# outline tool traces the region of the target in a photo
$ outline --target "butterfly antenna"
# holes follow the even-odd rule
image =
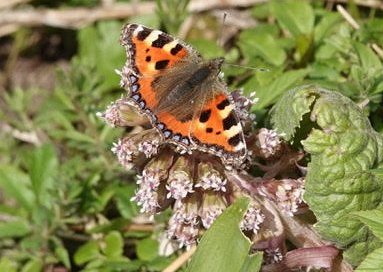
[[[227,17],[227,13],[226,10],[223,14],[222,21],[220,28],[219,37],[218,45],[221,47],[223,47],[224,43],[223,38],[223,33],[225,25],[226,17]]]
[[[262,68],[247,66],[235,64],[225,63],[223,64],[225,65],[237,67],[245,68],[247,69],[259,71],[264,72],[269,72],[271,71],[267,68]]]

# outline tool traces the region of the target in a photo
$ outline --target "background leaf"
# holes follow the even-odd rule
[[[247,208],[249,201],[246,197],[238,200],[227,209],[217,219],[210,228],[203,236],[195,254],[194,254],[190,263],[187,269],[188,272],[201,272],[208,271],[212,272],[217,271],[224,272],[228,271],[229,272],[240,271],[245,262],[247,262],[248,254],[250,247],[250,242],[239,229],[239,224]]]

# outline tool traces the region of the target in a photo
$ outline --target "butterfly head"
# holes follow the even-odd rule
[[[219,73],[221,69],[221,67],[225,60],[223,57],[221,57],[213,59],[208,62],[208,66],[210,70],[218,72],[215,74],[219,74]]]

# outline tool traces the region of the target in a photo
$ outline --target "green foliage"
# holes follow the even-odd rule
[[[121,28],[121,24],[119,22],[112,21],[108,22],[104,22],[98,23],[96,27],[86,27],[79,31],[78,37],[79,41],[79,51],[78,56],[80,66],[90,66],[94,68],[100,81],[100,86],[99,95],[103,95],[103,92],[113,88],[118,88],[119,84],[119,77],[114,70],[120,67],[124,64],[125,54],[124,50],[119,44],[119,37]]]
[[[315,123],[307,138],[301,142],[304,148],[311,156],[306,179],[306,190],[304,198],[314,212],[318,220],[315,228],[327,239],[333,241],[342,247],[352,246],[344,252],[345,256],[354,265],[358,264],[369,251],[375,248],[377,242],[358,220],[350,216],[350,212],[364,210],[371,210],[382,204],[383,186],[383,179],[373,171],[383,159],[383,137],[373,130],[368,120],[360,108],[349,99],[336,92],[330,91],[312,86],[306,86],[288,92],[274,107],[272,121],[276,129],[280,132],[286,132],[286,138],[290,139],[306,113],[310,113],[310,120]]]
[[[167,31],[172,34],[177,34],[178,29],[185,20],[188,15],[187,8],[190,0],[156,0],[157,11],[156,9],[157,15]]]
[[[245,237],[239,228],[239,224],[247,208],[249,201],[246,197],[238,200],[227,209],[217,219],[208,231],[203,236],[197,250],[188,266],[187,271],[190,272],[218,271],[222,272],[237,271],[259,271],[260,265],[262,261],[262,254],[258,254],[251,256],[248,255],[251,244],[248,238]]]
[[[199,15],[186,38],[205,58],[225,57],[226,61],[264,69],[260,71],[224,66],[225,77],[231,89],[244,88],[245,92],[256,91],[260,102],[254,106],[258,123],[267,123],[270,115],[272,124],[286,139],[311,154],[305,198],[318,219],[317,228],[323,236],[344,248],[346,258],[355,265],[361,261],[358,271],[379,271],[382,266],[382,211],[378,207],[382,200],[382,175],[378,170],[382,155],[382,136],[375,131],[383,132],[382,105],[383,81],[382,60],[371,47],[372,42],[383,46],[383,21],[380,11],[350,5],[361,27],[356,31],[336,12],[324,8],[323,3],[315,1],[273,0],[247,8],[257,21],[257,26],[240,30],[222,49],[215,41],[220,38],[220,23],[208,13]],[[169,212],[158,217],[155,232],[127,231],[125,227],[139,214],[136,205],[130,201],[136,189],[133,173],[127,172],[119,166],[109,150],[115,140],[125,132],[121,129],[110,129],[95,115],[123,93],[119,86],[119,77],[114,70],[121,68],[126,59],[124,50],[118,42],[123,21],[102,21],[77,31],[77,51],[66,69],[57,71],[57,81],[53,90],[16,87],[0,92],[0,125],[6,124],[17,131],[31,134],[25,143],[5,130],[0,132],[0,182],[0,271],[45,271],[50,265],[85,271],[161,271],[176,258],[177,253],[167,257],[159,256],[158,249],[157,232],[163,230],[163,222],[168,222]],[[196,254],[187,269],[191,271],[259,271],[262,259],[261,254],[248,256],[249,243],[239,231],[238,223],[246,205],[244,199],[225,212],[203,238]],[[156,0],[156,14],[136,15],[126,20],[160,28],[174,35],[178,33],[181,25],[189,19],[188,0]],[[30,5],[53,8],[72,6],[93,7],[99,4],[98,0],[49,1],[38,0]],[[29,35],[19,31],[15,36],[16,44],[24,50],[29,46],[23,43]],[[309,86],[294,88],[311,82],[326,89]],[[361,109],[351,101],[367,106]],[[342,95],[324,89],[339,90]]]
[[[382,242],[380,246],[382,246],[383,242],[383,211],[381,207],[375,210],[365,211],[361,211],[354,213],[358,219],[368,227],[378,239]],[[357,272],[374,271],[379,271],[383,265],[383,247],[379,247],[381,248],[376,249],[369,254],[366,258],[358,267],[356,270]]]

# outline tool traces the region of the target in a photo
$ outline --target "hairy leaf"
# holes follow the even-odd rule
[[[360,265],[356,270],[356,272],[379,272],[382,270],[383,264],[383,248],[380,248],[375,250],[370,254],[366,257],[366,258]]]
[[[272,122],[277,131],[286,133],[286,139],[291,139],[304,114],[310,112],[310,120],[315,123],[308,136],[302,143],[306,152],[310,153],[311,161],[308,166],[308,173],[306,179],[306,190],[304,198],[317,217],[318,221],[316,228],[325,238],[334,242],[343,247],[350,247],[345,253],[345,257],[354,265],[358,264],[369,251],[377,246],[376,239],[368,229],[364,228],[362,223],[349,213],[356,211],[374,209],[382,203],[383,193],[383,179],[373,171],[382,160],[383,152],[383,137],[374,130],[360,108],[349,99],[337,92],[333,92],[312,86],[305,86],[288,92],[273,109]]]
[[[357,217],[362,222],[369,227],[369,228],[374,234],[378,238],[383,241],[383,207],[378,209],[367,211],[361,211],[354,213]]]

